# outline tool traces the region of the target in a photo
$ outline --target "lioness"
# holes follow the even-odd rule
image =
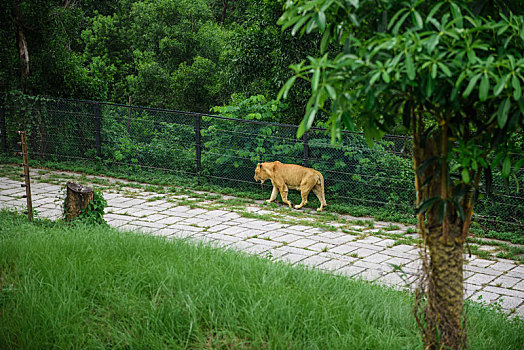
[[[324,179],[321,173],[313,169],[293,164],[284,164],[278,161],[270,162],[258,163],[255,171],[254,180],[263,183],[266,179],[271,179],[273,186],[271,197],[265,202],[272,203],[276,198],[279,191],[283,202],[291,208],[293,204],[287,199],[288,189],[300,190],[302,199],[300,204],[294,208],[299,209],[306,205],[309,193],[312,189],[320,202],[320,206],[316,211],[322,211],[323,207],[327,205],[325,200],[324,187]]]

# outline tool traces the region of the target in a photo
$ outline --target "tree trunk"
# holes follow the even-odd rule
[[[82,211],[87,209],[89,202],[93,200],[94,192],[92,188],[80,185],[72,182],[67,182],[67,193],[64,204],[65,220],[67,221],[71,221],[80,215]]]
[[[426,244],[429,251],[429,260],[426,273],[427,277],[427,292],[428,302],[425,310],[426,330],[426,349],[438,349],[443,348],[459,349],[465,347],[465,333],[462,322],[463,302],[463,245],[460,239],[456,240],[455,237],[461,237],[462,226],[450,225],[450,239],[442,240],[442,225],[435,227],[430,227],[427,236]],[[432,221],[431,214],[427,221]]]
[[[452,196],[453,187],[452,183],[447,184],[447,170],[446,153],[448,140],[446,136],[447,128],[442,125],[440,132],[427,139],[423,148],[415,142],[414,146],[415,166],[419,166],[430,158],[438,159],[421,174],[417,174],[416,180],[418,197],[418,204],[431,198],[439,198],[439,200],[419,218],[419,228],[424,239],[422,282],[417,292],[427,297],[427,303],[423,308],[423,316],[416,315],[424,340],[426,349],[461,349],[466,347],[466,334],[462,320],[463,306],[463,246],[465,239],[463,232],[464,223],[458,216],[453,202],[449,200]],[[421,299],[417,296],[415,310],[419,310]],[[441,213],[443,202],[445,210]]]
[[[16,29],[16,35],[18,50],[19,57],[21,78],[22,89],[24,92],[26,82],[29,75],[29,55],[27,42],[24,31],[23,20],[23,15],[21,9],[20,2],[16,0],[13,4],[12,13],[13,19]]]

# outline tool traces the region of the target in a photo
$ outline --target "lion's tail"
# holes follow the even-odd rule
[[[327,204],[325,198],[324,181],[323,175],[319,172],[317,172],[317,185],[320,185],[321,187],[322,204],[325,206],[327,206]]]

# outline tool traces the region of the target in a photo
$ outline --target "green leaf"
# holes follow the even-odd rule
[[[451,77],[452,75],[451,71],[450,70],[447,65],[444,64],[440,62],[438,62],[438,65],[441,70],[447,77]]]
[[[514,167],[514,172],[517,173],[520,169],[524,163],[524,158],[519,159],[515,164]]]
[[[457,201],[455,201],[455,206],[457,209],[459,215],[462,221],[466,220],[465,219],[465,213],[463,208],[461,204]]]
[[[379,77],[380,77],[381,73],[382,72],[378,72],[374,73],[374,74],[369,81],[369,85],[372,86]]]
[[[440,38],[438,34],[435,34],[429,38],[426,43],[427,48],[430,53],[433,52],[437,45],[438,45],[439,41]]]
[[[316,18],[318,27],[319,27],[321,31],[324,31],[326,27],[326,17],[324,12],[323,11],[319,11],[321,12],[318,12]]]
[[[421,16],[418,11],[413,11],[413,23],[416,24],[417,28],[421,29],[423,26],[423,21]]]
[[[391,79],[390,78],[389,73],[388,75],[387,71],[383,71],[382,74],[382,78],[385,83],[389,83]]]
[[[302,26],[311,16],[312,15],[305,15],[307,16],[303,16],[294,26],[291,33],[293,37],[296,33]]]
[[[297,77],[298,76],[292,76],[284,85],[280,90],[277,97],[277,100],[280,100],[282,96],[284,100],[287,98],[287,95],[290,89],[294,83]]]
[[[328,94],[332,100],[336,100],[337,95],[335,90],[334,87],[328,84],[324,86],[326,87],[325,88],[328,93]]]
[[[407,73],[409,79],[412,80],[415,78],[415,70],[413,61],[411,56],[407,51],[406,54],[406,58],[405,62]]]
[[[297,130],[297,138],[298,138],[302,137],[305,132],[310,129],[312,125],[315,118],[316,114],[319,111],[315,108],[312,108],[308,110],[308,112],[305,117],[301,122],[298,129]]]
[[[442,224],[443,221],[447,210],[447,202],[446,200],[443,200],[439,201],[439,224]]]
[[[481,73],[477,73],[479,74],[474,75],[471,80],[470,80],[466,89],[463,93],[463,97],[468,97],[472,91],[481,75]]]
[[[440,197],[436,196],[425,200],[421,202],[419,206],[416,211],[416,214],[418,214],[426,212],[429,208],[433,206],[435,202],[440,200]]]
[[[494,88],[493,91],[494,96],[498,96],[503,90],[504,89],[508,78],[509,78],[509,74],[501,78],[500,79]]]
[[[503,178],[507,178],[509,176],[511,169],[511,161],[509,155],[507,155],[503,162],[501,174]]]
[[[512,77],[512,86],[514,90],[513,94],[514,100],[518,101],[522,95],[521,87],[519,79],[514,75]]]
[[[463,17],[460,10],[459,6],[453,2],[450,2],[452,15],[454,20],[456,20],[457,26],[460,28],[464,27],[463,26]]]
[[[438,157],[434,156],[425,160],[416,170],[416,172],[419,176],[422,175],[427,168],[436,161],[438,160]]]
[[[320,68],[316,68],[313,74],[312,80],[311,85],[312,83],[312,91],[316,91],[318,88],[318,86],[320,78]]]
[[[506,125],[509,111],[511,104],[510,99],[508,96],[500,105],[498,111],[497,120],[500,128],[502,129]]]
[[[479,97],[480,101],[485,101],[487,98],[489,90],[490,85],[489,84],[489,78],[487,74],[483,74],[479,89]]]
[[[320,46],[321,53],[324,53],[326,50],[328,46],[331,39],[331,34],[330,30],[326,30],[325,32],[324,30],[323,36],[321,41]]]
[[[462,171],[462,179],[465,184],[469,184],[470,180],[469,170],[468,172],[468,170],[464,168]]]

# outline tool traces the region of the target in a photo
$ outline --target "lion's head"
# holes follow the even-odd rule
[[[258,163],[256,168],[255,171],[254,179],[258,182],[259,181],[262,183],[264,183],[264,181],[270,178],[270,175],[268,171],[263,165],[262,163]]]

